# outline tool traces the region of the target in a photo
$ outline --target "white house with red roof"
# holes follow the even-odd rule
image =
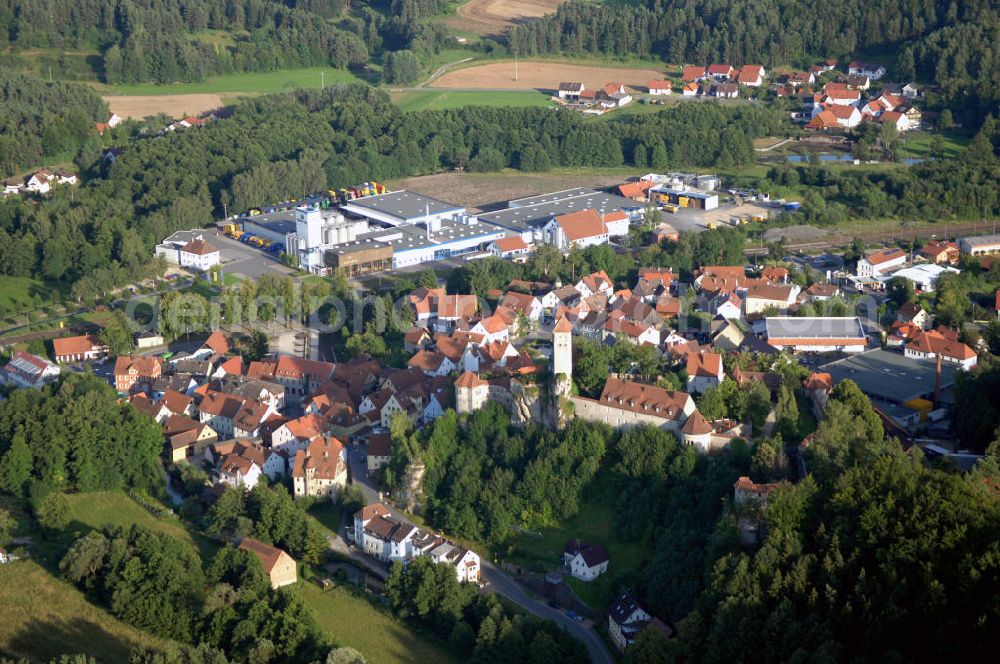
[[[19,387],[40,387],[58,379],[61,371],[57,365],[45,359],[23,351],[18,351],[0,371],[4,380],[7,384]]]
[[[735,68],[728,64],[710,64],[707,69],[707,74],[717,80],[730,80],[736,71]]]
[[[744,65],[740,70],[737,79],[738,84],[750,87],[757,87],[761,86],[766,75],[765,68],[761,65]]]
[[[883,124],[891,124],[896,127],[898,132],[903,132],[907,131],[911,128],[909,118],[903,113],[896,111],[885,111],[879,118],[879,122]]]
[[[955,364],[966,370],[972,370],[977,364],[977,355],[973,349],[958,340],[956,335],[946,335],[937,330],[929,330],[921,334],[914,340],[905,346],[904,355],[911,358],[920,359],[935,359],[940,356],[943,362]]]
[[[614,291],[614,283],[603,269],[583,277],[575,285],[576,290],[579,292],[582,298],[587,298],[593,295],[602,294],[610,298]]]
[[[687,83],[700,81],[708,76],[706,68],[702,66],[694,66],[688,65],[683,67],[682,76],[682,80]]]
[[[905,264],[907,260],[907,254],[903,249],[895,247],[867,252],[857,263],[856,276],[864,278],[877,278],[890,271]]]
[[[687,357],[686,370],[688,375],[687,380],[688,392],[696,392],[700,393],[710,388],[718,387],[725,378],[721,354],[708,352],[701,352],[697,353],[689,353]]]
[[[77,336],[53,339],[53,354],[56,362],[61,363],[79,362],[98,359],[107,353],[107,347],[102,344],[96,335],[90,334]]]
[[[602,220],[607,230],[609,237],[619,237],[628,235],[629,229],[629,217],[623,210],[616,210],[602,215]]]
[[[574,245],[581,249],[591,246],[606,244],[609,238],[608,229],[596,209],[587,209],[556,216],[543,227],[545,240],[565,253]]]
[[[198,236],[179,249],[179,263],[181,267],[188,268],[204,272],[221,263],[220,250],[205,240],[202,236]]]
[[[498,239],[488,246],[488,250],[495,256],[499,258],[521,263],[525,262],[532,252],[532,246],[525,242],[521,235],[516,235]]]
[[[650,95],[657,96],[669,95],[672,91],[672,82],[668,80],[655,80],[649,82],[647,88]]]

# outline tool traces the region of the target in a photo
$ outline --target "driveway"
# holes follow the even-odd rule
[[[210,238],[211,243],[219,248],[222,268],[225,273],[240,275],[253,279],[257,278],[265,274],[278,274],[283,275],[292,274],[293,270],[284,265],[273,256],[257,248],[239,242],[215,230],[215,235]]]

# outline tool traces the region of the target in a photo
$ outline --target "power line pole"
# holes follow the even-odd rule
[[[516,83],[518,80],[518,56],[516,48],[514,51],[515,65],[515,77],[514,79]]]
[[[325,89],[325,72],[321,71],[321,89]]]

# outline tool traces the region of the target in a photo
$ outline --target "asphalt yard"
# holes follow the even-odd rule
[[[224,272],[253,279],[269,273],[283,275],[292,274],[293,270],[282,264],[273,256],[257,248],[243,244],[218,232],[210,231],[206,233],[212,244],[219,248]]]

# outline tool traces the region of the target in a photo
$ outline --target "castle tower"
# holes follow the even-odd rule
[[[571,384],[573,367],[572,366],[572,324],[562,315],[553,327],[552,334],[553,339],[552,358],[552,372],[555,377],[558,391],[568,393]]]

